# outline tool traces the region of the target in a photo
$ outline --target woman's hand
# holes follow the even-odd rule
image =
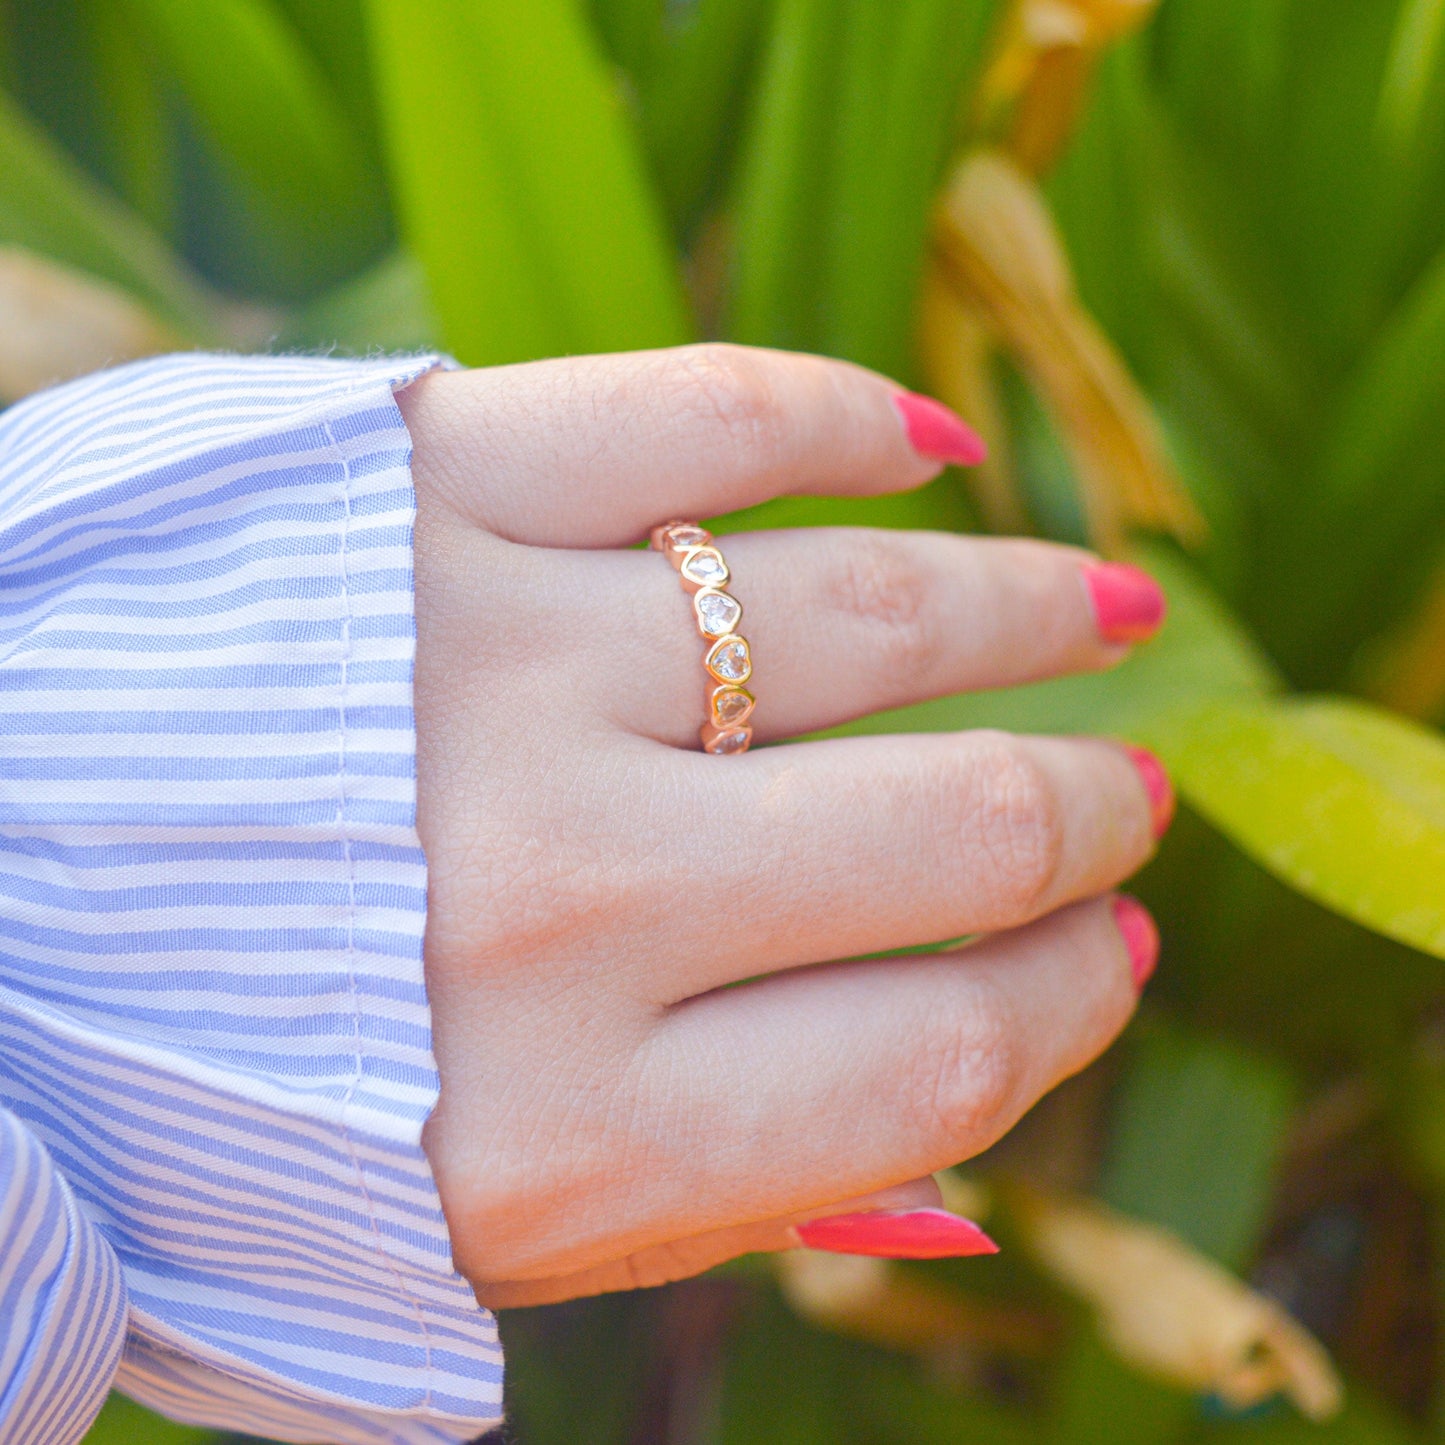
[[[930,1173],[988,1147],[1043,1093],[1093,1059],[1127,1023],[1156,946],[1146,914],[1108,893],[1149,857],[1170,802],[1158,765],[1111,742],[974,733],[813,741],[717,758],[696,750],[704,696],[700,641],[676,575],[659,554],[627,549],[661,520],[715,515],[786,493],[873,494],[916,487],[971,450],[968,434],[939,410],[865,370],[818,358],[708,346],[427,376],[399,398],[415,441],[419,826],[431,867],[426,963],[443,1094],[425,1136],[461,1269],[487,1304],[532,1303],[683,1277],[744,1251],[791,1247],[800,1222],[869,1208],[937,1205]],[[1162,616],[1162,597],[1141,574],[1053,544],[849,529],[742,534],[723,539],[754,655],[757,741],[776,741],[929,697],[1108,667]],[[989,937],[953,954],[846,963],[828,961],[977,933]]]

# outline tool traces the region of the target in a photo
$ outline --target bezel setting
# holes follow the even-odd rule
[[[704,588],[693,594],[694,615],[701,635],[711,641],[735,632],[742,618],[742,606],[733,596],[718,588]],[[708,613],[719,614],[709,620]]]
[[[719,683],[745,684],[751,678],[752,666],[750,647],[746,640],[738,634],[728,634],[718,639],[709,649],[704,659],[704,664],[711,676]],[[740,664],[734,664],[732,660],[736,656],[741,658]]]
[[[654,526],[649,533],[650,548],[663,554],[678,572],[682,589],[692,597],[694,623],[707,645],[703,660],[708,679],[706,720],[698,733],[703,751],[714,756],[735,756],[748,751],[753,739],[753,728],[749,725],[757,700],[744,685],[752,676],[751,646],[737,630],[743,615],[742,603],[727,590],[732,574],[711,533],[697,522],[676,519]]]
[[[653,549],[663,552],[674,567],[678,567],[686,552],[696,547],[712,545],[713,539],[712,534],[697,523],[674,520],[653,528],[650,534],[650,541]]]
[[[712,689],[709,695],[708,706],[709,722],[712,727],[720,731],[739,727],[751,717],[756,701],[752,693],[743,686],[732,683],[724,683]]]
[[[704,751],[712,755],[736,755],[747,751],[752,742],[752,728],[745,726],[718,730],[705,725],[702,737]]]
[[[682,558],[679,569],[683,585],[691,592],[705,589],[720,590],[725,589],[730,580],[730,572],[721,553],[715,546],[705,545],[688,549]]]

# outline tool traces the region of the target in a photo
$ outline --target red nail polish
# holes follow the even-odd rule
[[[1160,939],[1156,923],[1147,908],[1132,896],[1121,894],[1113,899],[1112,908],[1116,924],[1129,952],[1132,974],[1136,989],[1141,989],[1155,971],[1160,951]]]
[[[1146,749],[1130,746],[1125,749],[1144,783],[1150,801],[1154,838],[1161,839],[1172,824],[1176,806],[1175,793],[1167,771],[1158,757]]]
[[[1155,634],[1164,621],[1167,605],[1165,595],[1157,582],[1142,569],[1126,564],[1104,563],[1086,566],[1083,570],[1099,634],[1106,642],[1121,643],[1142,641]]]
[[[975,1223],[940,1208],[881,1210],[827,1216],[794,1227],[800,1242],[809,1248],[846,1254],[915,1259],[958,1257],[998,1253],[998,1245]]]
[[[916,393],[900,392],[893,395],[893,402],[901,417],[910,443],[918,453],[928,458],[962,466],[975,466],[986,459],[987,447],[981,437],[950,409],[934,399]]]

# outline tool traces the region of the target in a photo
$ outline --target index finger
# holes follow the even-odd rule
[[[425,376],[398,396],[413,437],[415,480],[469,521],[509,540],[559,548],[627,545],[669,517],[710,517],[787,494],[873,495],[913,488],[931,480],[946,462],[970,463],[982,460],[983,444],[947,409],[859,366],[815,356],[712,343],[667,350],[574,358]]]

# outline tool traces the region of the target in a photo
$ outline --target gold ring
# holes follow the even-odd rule
[[[684,590],[692,596],[694,621],[706,645],[703,662],[708,684],[705,722],[700,731],[703,750],[714,755],[732,755],[747,752],[754,734],[749,722],[755,706],[755,698],[745,685],[752,675],[750,644],[737,631],[743,607],[726,589],[732,574],[710,533],[694,521],[671,521],[653,528],[650,537],[651,548],[664,554],[678,572]]]

